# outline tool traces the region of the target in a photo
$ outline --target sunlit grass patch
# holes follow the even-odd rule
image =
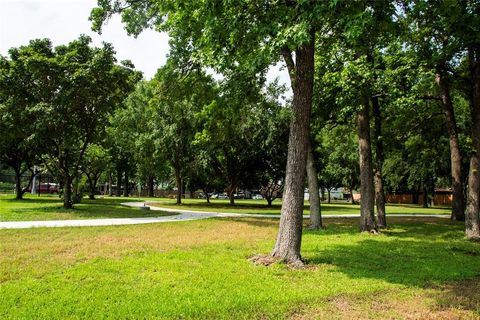
[[[461,293],[454,290],[464,281],[480,278],[480,244],[464,240],[461,224],[442,219],[412,219],[392,218],[390,227],[379,235],[359,234],[356,219],[333,219],[327,221],[327,230],[304,232],[302,252],[309,268],[295,271],[280,262],[267,267],[252,264],[248,258],[256,254],[269,254],[277,232],[278,220],[250,219],[214,219],[150,225],[106,227],[15,230],[0,230],[0,318],[28,318],[33,314],[40,318],[60,319],[69,318],[116,318],[275,319],[288,318],[301,319],[358,318],[401,318],[440,311],[458,315],[446,294],[452,294],[461,304],[459,315],[466,318],[480,315],[475,299],[479,294],[473,289]]]

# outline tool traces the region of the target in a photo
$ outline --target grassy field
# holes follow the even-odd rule
[[[121,205],[120,202],[134,201],[139,199],[131,198],[108,198],[92,200],[83,199],[81,204],[76,204],[73,210],[67,210],[63,209],[63,202],[58,196],[44,195],[40,197],[33,195],[26,195],[25,199],[21,201],[14,200],[14,196],[10,195],[2,195],[0,198],[0,221],[17,221],[40,220],[62,220],[85,219],[115,218],[136,217],[143,217],[167,215],[172,215],[170,214],[158,212],[141,210],[137,208],[131,208]]]
[[[164,199],[146,199],[152,206],[171,208],[180,208],[190,210],[204,211],[227,212],[250,214],[260,213],[263,214],[280,214],[281,204],[281,200],[275,200],[270,208],[267,205],[265,200],[236,200],[236,206],[231,206],[228,200],[219,200],[213,199],[210,204],[203,199],[182,199],[182,205],[176,205],[175,200],[162,198]],[[389,204],[386,208],[387,214],[450,214],[451,209],[446,207],[424,208],[418,205],[403,205]],[[355,205],[343,203],[322,203],[321,208],[323,214],[359,214],[360,210],[359,205]],[[309,208],[308,201],[305,201],[304,214],[309,214]]]
[[[326,230],[316,232],[304,231],[302,253],[308,264],[304,270],[293,270],[280,263],[266,267],[253,264],[247,259],[256,254],[267,254],[273,246],[279,220],[259,219],[214,219],[150,225],[84,228],[44,228],[24,230],[0,230],[0,319],[63,319],[70,318],[153,319],[353,319],[478,319],[480,315],[480,244],[464,240],[461,224],[444,219],[424,218],[392,218],[389,228],[378,235],[359,234],[356,222],[351,219],[330,219]]]
[[[64,210],[62,201],[55,195],[43,195],[39,197],[35,195],[26,195],[26,199],[22,201],[14,200],[14,195],[0,195],[0,221],[54,220],[90,219],[107,218],[142,217],[166,215],[157,211],[144,211],[137,208],[131,208],[123,206],[119,203],[133,201],[145,201],[154,206],[169,208],[205,211],[227,212],[251,214],[280,214],[281,201],[276,200],[270,208],[266,206],[266,201],[258,200],[236,200],[236,206],[231,206],[227,200],[212,200],[209,205],[204,199],[183,199],[183,205],[176,205],[175,200],[164,198],[108,197],[91,200],[85,199],[72,210]],[[387,214],[449,214],[450,208],[423,208],[417,205],[387,205]],[[337,203],[327,204],[323,203],[322,208],[322,214],[359,214],[359,205],[353,205],[346,203]],[[304,213],[308,214],[309,207],[306,201]]]

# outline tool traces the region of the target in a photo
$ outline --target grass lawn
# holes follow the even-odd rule
[[[391,217],[389,229],[376,236],[358,233],[357,222],[352,219],[329,219],[326,230],[316,232],[304,231],[302,253],[308,264],[304,270],[293,270],[279,263],[266,267],[251,264],[247,259],[256,254],[267,254],[273,246],[279,221],[260,219],[213,219],[148,225],[83,228],[46,228],[15,230],[0,230],[0,319],[61,319],[70,318],[153,319],[283,319],[478,319],[480,315],[480,244],[466,241],[463,236],[463,225],[444,219]]]
[[[182,205],[176,205],[175,200],[163,198],[164,199],[154,199],[150,198],[145,200],[150,204],[157,207],[178,208],[189,210],[205,211],[226,212],[249,214],[280,214],[281,206],[281,200],[275,200],[270,208],[267,205],[265,200],[235,200],[236,206],[229,205],[229,200],[219,200],[215,199],[211,200],[210,204],[203,199],[182,199]],[[424,208],[419,205],[409,205],[389,204],[386,208],[387,214],[450,214],[451,209],[446,207]],[[322,214],[360,214],[360,206],[347,203],[321,203]],[[305,201],[304,214],[309,214],[309,208],[308,201]]]
[[[176,205],[174,199],[161,198],[115,197],[100,197],[94,200],[83,199],[81,204],[76,204],[73,210],[63,210],[63,202],[55,195],[41,195],[41,196],[26,194],[24,200],[20,201],[14,200],[14,195],[0,195],[0,221],[56,220],[90,219],[105,218],[146,217],[154,216],[171,215],[171,213],[164,213],[157,211],[147,211],[123,206],[119,203],[131,201],[145,201],[154,206],[169,208],[203,211],[211,211],[253,214],[280,214],[281,201],[277,199],[269,209],[264,200],[236,200],[236,206],[231,206],[228,200],[212,200],[209,205],[204,199],[182,199],[183,205]],[[423,208],[417,205],[387,205],[387,214],[415,214],[450,214],[450,208]],[[322,214],[359,214],[359,205],[353,205],[346,203],[334,203],[330,204],[322,203]],[[309,205],[306,201],[304,213],[308,215]]]
[[[146,217],[168,215],[172,213],[164,213],[156,211],[148,211],[122,206],[120,202],[134,201],[139,199],[133,198],[101,198],[93,200],[83,199],[81,203],[75,205],[73,210],[67,210],[63,209],[63,202],[55,195],[43,195],[39,197],[35,195],[26,195],[25,199],[21,201],[14,200],[14,195],[0,195],[0,221],[17,221],[40,220],[62,220],[85,219],[115,218],[136,217]]]

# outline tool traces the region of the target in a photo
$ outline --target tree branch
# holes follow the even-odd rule
[[[294,88],[296,69],[296,67],[293,59],[291,50],[286,46],[285,46],[281,48],[281,53],[287,66],[288,72],[291,80],[292,88]]]

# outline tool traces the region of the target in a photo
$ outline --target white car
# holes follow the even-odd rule
[[[257,200],[262,200],[263,198],[264,197],[260,194],[254,194],[252,197],[252,199]]]

